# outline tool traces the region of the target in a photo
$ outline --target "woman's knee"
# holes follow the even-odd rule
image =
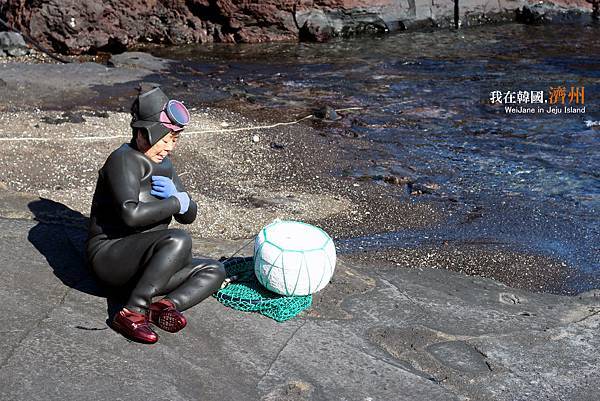
[[[214,260],[198,268],[192,274],[192,276],[201,276],[205,277],[210,276],[210,278],[216,282],[217,281],[221,283],[225,280],[226,276],[226,271],[224,266],[220,261]]]
[[[226,271],[224,266],[223,263],[219,262],[220,261],[215,261],[213,266],[215,273],[216,278],[215,279],[221,283],[226,279]]]
[[[175,252],[187,254],[191,253],[192,245],[192,241],[190,235],[186,231],[178,229],[169,229],[168,232],[158,245],[161,247],[166,247],[170,248]]]

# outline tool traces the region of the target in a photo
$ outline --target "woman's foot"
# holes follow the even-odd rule
[[[163,330],[173,333],[183,329],[188,322],[181,312],[177,311],[174,303],[166,298],[164,298],[159,301],[152,303],[149,308],[149,320]]]
[[[113,319],[112,324],[113,328],[128,338],[139,342],[152,344],[158,342],[158,336],[151,328],[148,321],[147,315],[145,314],[133,311],[126,308],[124,308],[117,313]]]

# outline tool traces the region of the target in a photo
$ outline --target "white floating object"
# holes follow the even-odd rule
[[[320,228],[302,222],[292,221],[275,221],[262,229],[256,238],[254,252],[255,273],[260,283],[269,290],[285,296],[298,296],[312,294],[324,288],[329,282],[334,272],[336,260],[336,253],[333,241],[329,235]]]
[[[258,135],[254,135],[252,138],[252,140],[254,143],[258,143],[259,141],[259,137]]]

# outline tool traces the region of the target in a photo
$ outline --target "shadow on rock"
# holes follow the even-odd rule
[[[125,294],[121,291],[116,291],[100,284],[95,278],[87,266],[85,254],[85,244],[89,219],[80,213],[71,209],[65,205],[48,199],[41,198],[29,203],[28,207],[34,215],[38,224],[29,231],[28,239],[42,255],[46,258],[54,273],[65,285],[82,292],[95,296],[107,298],[107,305],[109,320],[120,309],[124,303]]]

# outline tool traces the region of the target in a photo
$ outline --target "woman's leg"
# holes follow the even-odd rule
[[[112,286],[122,286],[130,282],[135,282],[126,306],[126,307],[140,312],[145,310],[152,301],[152,297],[158,294],[161,288],[165,288],[171,277],[179,270],[189,265],[191,261],[191,238],[185,231],[177,229],[167,229],[135,234],[117,241],[101,249],[91,262],[92,268],[99,279]]]
[[[222,263],[212,259],[193,259],[192,263],[175,273],[170,279],[166,286],[160,293],[170,300],[174,303],[178,311],[183,311],[192,307],[211,295],[218,290],[225,279],[226,273]]]
[[[192,244],[190,236],[185,231],[177,230],[171,234],[157,242],[154,248],[152,256],[146,265],[135,287],[131,293],[126,307],[144,311],[152,302],[152,298],[159,294],[160,290],[166,286],[172,276],[191,262],[191,250]]]

